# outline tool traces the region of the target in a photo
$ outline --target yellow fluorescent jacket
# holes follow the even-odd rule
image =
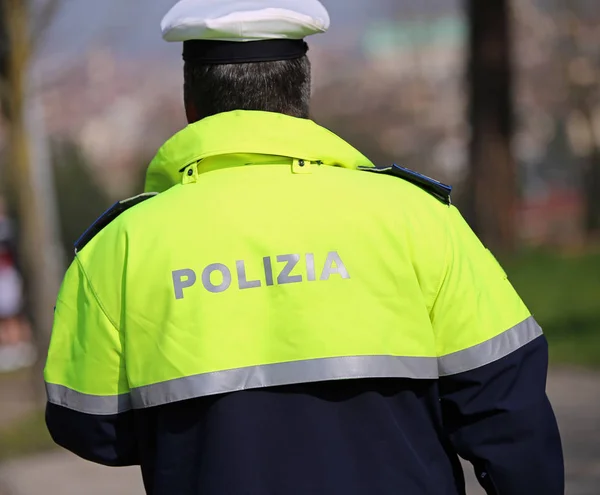
[[[232,112],[211,117],[189,126],[166,143],[148,169],[147,190],[161,193],[121,214],[80,249],[64,280],[57,302],[53,332],[45,373],[50,402],[89,414],[110,414],[220,393],[304,382],[371,377],[432,379],[481,367],[507,355],[541,335],[541,331],[492,255],[485,249],[456,210],[406,180],[355,170],[360,166],[372,167],[368,159],[335,135],[310,121],[263,112]]]

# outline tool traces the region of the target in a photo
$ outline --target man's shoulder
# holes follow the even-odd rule
[[[378,167],[359,167],[358,169],[361,171],[379,175],[388,176],[402,180],[415,186],[432,196],[442,203],[448,206],[452,203],[451,199],[452,187],[413,170],[395,164],[391,166],[382,168]]]
[[[88,245],[95,237],[124,213],[149,200],[157,196],[157,193],[145,193],[130,198],[119,201],[106,210],[82,235],[75,243],[75,252],[78,253]]]

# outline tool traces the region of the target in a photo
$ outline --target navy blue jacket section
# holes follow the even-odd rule
[[[459,455],[473,464],[481,484],[486,488],[488,494],[527,495],[533,494],[564,495],[564,470],[561,441],[555,417],[545,392],[547,371],[547,340],[542,336],[506,358],[476,370],[440,380],[440,393],[445,431],[449,434],[452,444]]]
[[[457,454],[472,462],[482,485],[490,495],[564,495],[564,481],[562,451],[556,421],[544,390],[547,367],[547,343],[542,336],[504,359],[474,371],[438,380],[361,380],[320,383],[250,391],[188,401],[109,417],[83,415],[49,404],[46,421],[55,441],[85,459],[113,466],[141,464],[146,491],[152,495],[236,495],[240,494],[281,495],[464,495],[464,480]]]
[[[108,416],[96,416],[83,414],[52,404],[47,404],[46,411],[46,423],[52,437],[57,444],[66,448],[84,459],[108,466],[120,467],[137,465],[141,462],[137,452],[137,441],[134,428],[134,413],[130,412],[118,415]]]

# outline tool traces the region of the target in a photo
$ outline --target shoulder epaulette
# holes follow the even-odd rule
[[[120,201],[116,203],[102,214],[83,234],[77,241],[75,244],[75,254],[80,251],[99,233],[107,226],[124,212],[133,207],[157,195],[157,193],[145,193],[134,197]]]
[[[414,171],[394,164],[393,166],[384,168],[366,167],[359,167],[359,170],[397,177],[405,180],[419,187],[435,197],[447,205],[451,205],[451,195],[453,188],[436,180]]]

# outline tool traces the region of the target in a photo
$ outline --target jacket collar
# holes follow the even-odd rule
[[[162,192],[182,182],[182,169],[196,162],[203,161],[201,169],[205,171],[260,162],[264,163],[265,155],[272,163],[276,157],[291,159],[301,159],[314,162],[320,161],[325,165],[354,169],[360,166],[373,166],[372,162],[361,153],[338,136],[310,120],[295,118],[275,113],[252,111],[234,111],[215,115],[190,125],[171,138],[160,150],[149,166],[146,179],[146,192]]]

